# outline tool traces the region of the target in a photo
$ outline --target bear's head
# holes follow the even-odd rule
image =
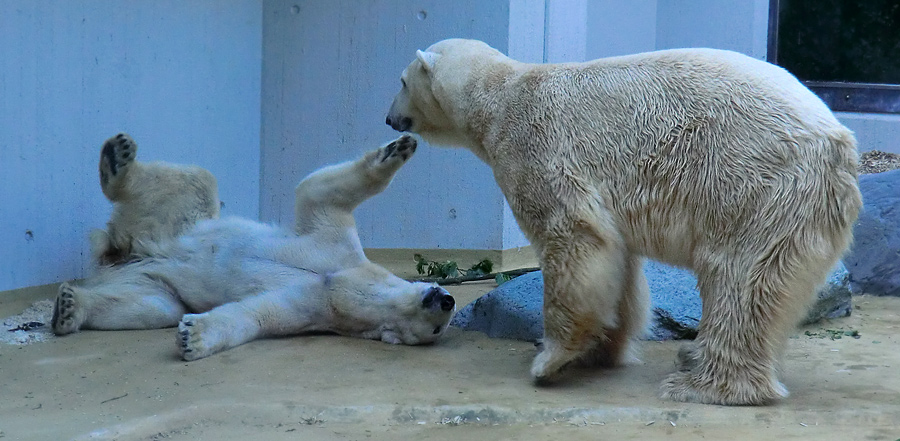
[[[483,71],[487,62],[505,56],[481,41],[460,39],[449,39],[438,42],[424,51],[418,50],[415,58],[400,75],[401,89],[394,99],[385,122],[397,131],[417,133],[430,143],[468,147],[474,146],[468,128],[469,110],[472,106],[469,83]]]
[[[395,313],[386,315],[378,329],[378,335],[373,337],[388,343],[395,344],[417,345],[433,343],[444,334],[456,309],[455,299],[444,289],[433,284],[417,282],[408,285],[410,289],[417,294],[411,296],[401,295],[386,303]]]

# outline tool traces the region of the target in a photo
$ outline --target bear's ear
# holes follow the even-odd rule
[[[421,63],[426,72],[430,74],[432,73],[436,62],[440,58],[440,54],[432,52],[417,50],[416,55],[417,58]]]

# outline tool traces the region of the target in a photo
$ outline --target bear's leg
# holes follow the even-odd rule
[[[128,189],[127,181],[130,171],[133,167],[137,152],[137,145],[131,137],[123,132],[105,141],[102,147],[99,165],[100,182],[102,191],[110,201],[117,201],[126,197]]]
[[[754,263],[746,263],[746,257],[718,257],[719,265],[711,265],[698,271],[698,282],[703,300],[703,314],[697,339],[678,353],[679,371],[669,376],[662,386],[662,396],[672,400],[731,405],[753,405],[768,404],[789,394],[776,377],[777,360],[791,331],[797,324],[825,273],[831,259],[815,261],[790,245],[779,244]]]
[[[123,267],[107,270],[116,274],[103,274],[101,280],[87,279],[82,287],[67,283],[60,284],[52,319],[52,329],[56,335],[65,335],[83,329],[110,330],[139,329],[155,329],[175,326],[185,311],[184,306],[162,282],[149,279],[144,276],[133,274]]]
[[[600,340],[595,348],[583,358],[583,363],[590,366],[611,367],[619,366],[637,358],[631,348],[632,344],[646,332],[650,300],[648,284],[642,269],[642,257],[634,255],[628,255],[625,260],[625,270],[623,274],[623,295],[618,307],[618,323],[617,327],[607,330],[605,338]]]
[[[310,315],[317,313],[311,308],[304,307],[303,297],[298,295],[311,288],[298,285],[294,285],[286,289],[271,291],[245,298],[237,302],[227,303],[201,314],[185,314],[178,326],[177,344],[182,358],[187,361],[203,358],[262,337],[291,335],[306,331],[308,326],[315,325]]]
[[[607,331],[620,328],[619,314],[623,292],[623,276],[625,269],[625,252],[613,233],[603,234],[595,228],[580,228],[576,227],[568,231],[554,231],[546,236],[552,238],[541,246],[541,263],[544,279],[544,329],[543,350],[536,356],[530,372],[537,383],[549,381],[568,363],[584,357],[590,357],[590,351],[596,350],[598,342],[609,343]],[[613,350],[619,353],[624,347]]]
[[[417,145],[416,140],[407,134],[381,147],[365,154],[359,159],[324,168],[306,177],[296,188],[295,197],[296,231],[300,234],[310,234],[320,229],[344,228],[355,225],[352,215],[353,210],[362,202],[384,190],[401,167],[415,152]]]

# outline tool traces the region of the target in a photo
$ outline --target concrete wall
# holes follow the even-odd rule
[[[87,259],[87,231],[104,224],[110,207],[98,189],[96,164],[101,141],[119,131],[129,131],[141,145],[140,158],[201,164],[217,174],[226,213],[289,224],[293,222],[293,188],[302,176],[320,166],[352,157],[398,136],[382,122],[398,85],[398,75],[418,50],[447,37],[479,38],[525,62],[576,61],[672,47],[705,46],[730,49],[765,58],[768,0],[458,0],[294,0],[219,0],[122,2],[109,0],[8,1],[0,2],[0,163],[3,167],[0,194],[0,291],[84,276]],[[509,249],[527,244],[488,168],[468,151],[423,146],[384,194],[362,206],[357,214],[364,246],[373,248]],[[876,149],[900,153],[900,115],[838,114],[839,118],[858,134],[861,151]]]
[[[900,115],[894,114],[875,114],[859,113],[837,112],[836,115],[840,122],[855,132],[860,152],[875,150],[900,154]]]
[[[768,19],[769,0],[733,0],[729,1],[717,0],[658,0],[656,19],[656,50],[689,47],[707,47],[732,50],[760,59],[765,59],[767,47]]]
[[[8,0],[0,2],[0,212],[0,291],[82,277],[88,261],[87,232],[105,224],[111,207],[99,190],[97,164],[101,142],[121,130],[131,133],[140,145],[139,158],[195,163],[208,168],[219,177],[220,192],[226,205],[224,212],[256,217],[258,212],[259,178],[259,133],[261,34],[261,8],[258,0],[217,0],[136,2],[59,0],[55,1]]]
[[[657,0],[605,0],[605,1],[588,1],[586,14],[587,26],[586,59],[592,59],[631,54],[655,50],[657,37]]]
[[[263,70],[261,219],[288,224],[293,222],[293,188],[304,175],[323,165],[352,158],[400,135],[383,123],[394,94],[399,90],[399,75],[419,50],[439,40],[455,36],[482,39],[506,52],[510,6],[506,1],[337,0],[327,1],[267,1],[263,3],[264,55]],[[385,193],[362,205],[356,213],[363,246],[371,248],[445,248],[502,249],[503,198],[487,166],[466,150],[433,147],[423,144]]]

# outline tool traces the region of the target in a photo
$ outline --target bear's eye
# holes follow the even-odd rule
[[[434,329],[433,334],[439,334],[441,332],[442,326],[438,326]]]
[[[401,78],[401,84],[403,88],[406,88],[407,87],[405,79]]]

